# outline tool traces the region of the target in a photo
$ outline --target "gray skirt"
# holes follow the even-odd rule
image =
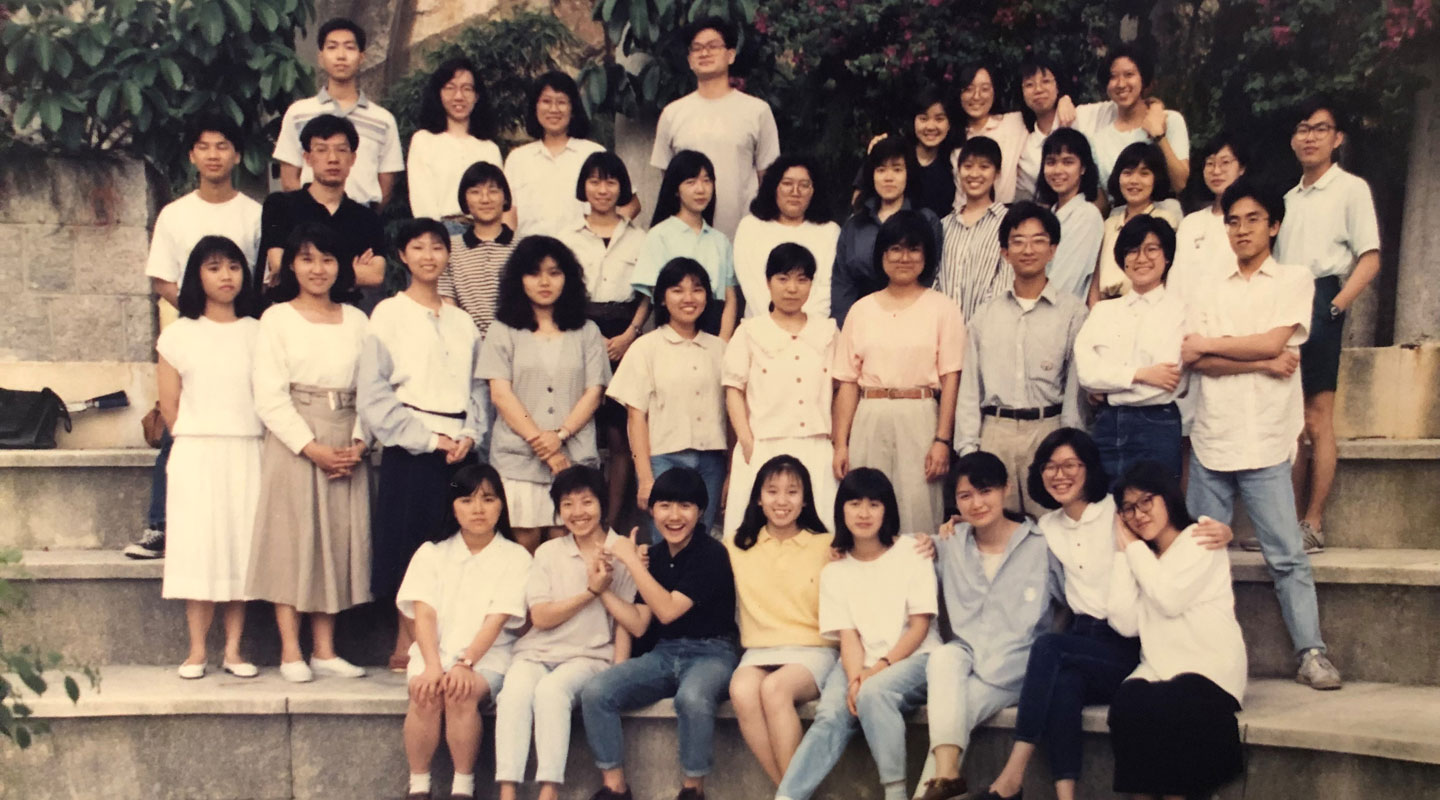
[[[899,508],[901,533],[936,532],[943,518],[943,480],[926,481],[924,470],[925,458],[934,439],[938,420],[938,404],[932,399],[861,399],[852,424],[849,442],[849,467],[873,467],[886,474],[894,488]]]
[[[261,457],[261,486],[248,569],[247,596],[294,607],[301,612],[335,613],[370,601],[371,552],[367,460],[362,459],[348,478],[330,480],[311,460],[292,451],[270,432],[266,434]],[[310,426],[318,442],[335,448],[352,445],[356,414],[353,391],[334,391],[292,384],[291,396],[297,411]]]

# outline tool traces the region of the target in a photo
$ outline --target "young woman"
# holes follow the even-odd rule
[[[999,166],[996,183],[996,200],[1007,204],[1015,200],[1017,180],[1017,164],[1028,134],[1021,112],[995,113],[996,89],[992,72],[982,64],[973,63],[961,68],[955,84],[961,88],[959,98],[965,119],[965,137],[985,136],[997,142],[1002,152],[1002,162]]]
[[[781,244],[793,243],[806,247],[817,265],[824,265],[813,277],[813,287],[803,309],[808,315],[830,317],[830,271],[833,266],[840,227],[829,219],[822,205],[814,199],[825,196],[816,162],[808,156],[782,155],[766,171],[757,196],[750,206],[750,213],[740,221],[734,239],[734,262],[737,281],[744,301],[744,315],[747,319],[764,315],[770,298],[766,265],[772,251]]]
[[[267,430],[261,461],[261,484],[247,573],[245,597],[273,602],[281,641],[281,675],[288,681],[307,682],[315,676],[362,677],[366,671],[338,656],[333,645],[336,613],[370,601],[371,546],[368,465],[364,457],[367,437],[356,413],[357,372],[367,324],[364,314],[351,305],[355,275],[349,259],[336,258],[344,249],[328,227],[306,224],[292,233],[283,253],[278,284],[269,296],[273,304],[261,318],[253,375],[255,406]],[[313,653],[307,666],[300,649],[300,614],[310,615]]]
[[[913,135],[907,138],[914,151],[916,169],[913,173],[915,188],[914,202],[916,208],[928,209],[939,218],[951,213],[956,199],[956,189],[951,159],[957,137],[952,135],[952,120],[956,119],[949,100],[938,86],[928,85],[920,89],[910,105],[911,118],[903,121],[900,127],[908,129]],[[852,203],[857,201],[864,185],[865,167],[855,176]],[[871,141],[871,148],[889,134],[881,134]]]
[[[714,302],[705,268],[690,258],[675,258],[660,271],[655,284],[657,328],[639,338],[615,373],[606,394],[627,408],[629,437],[637,478],[637,506],[642,509],[650,507],[650,493],[658,478],[671,468],[688,467],[696,470],[703,478],[708,497],[720,498],[724,480],[726,440],[722,388],[722,363],[725,345],[719,338],[701,330],[701,321]],[[718,539],[721,535],[715,523],[718,510],[713,502],[707,504],[703,522],[705,531]],[[648,532],[653,542],[658,533],[652,528]]]
[[[1176,245],[1175,258],[1166,282],[1167,288],[1178,291],[1183,295],[1193,287],[1205,286],[1204,274],[1212,264],[1226,264],[1234,259],[1224,221],[1220,200],[1225,190],[1245,173],[1249,159],[1248,150],[1241,138],[1227,132],[1220,134],[1201,153],[1203,185],[1213,198],[1209,204],[1185,216],[1176,230]]]
[[[244,624],[246,576],[261,478],[261,437],[265,431],[257,412],[252,390],[252,371],[259,325],[255,318],[258,302],[244,253],[232,240],[219,236],[203,236],[189,255],[178,296],[179,320],[164,329],[156,343],[160,410],[174,439],[166,473],[169,488],[166,499],[169,538],[161,597],[185,600],[190,654],[177,670],[180,678],[193,679],[204,676],[208,660],[205,641],[219,603],[226,633],[222,670],[242,678],[256,677],[258,670],[240,655],[240,642]]]
[[[580,266],[568,248],[552,237],[537,235],[522,239],[508,262],[500,289],[499,313],[483,343],[475,378],[489,381],[491,400],[501,421],[494,428],[488,462],[503,474],[515,540],[533,553],[555,524],[556,510],[548,492],[555,475],[574,464],[600,465],[593,419],[611,375],[603,338],[597,326],[585,317],[585,288]]]
[[[896,497],[889,479],[879,470],[861,467],[848,474],[837,489],[835,549],[846,555],[822,569],[820,580],[820,632],[828,639],[840,641],[840,661],[825,679],[814,720],[784,774],[775,797],[791,800],[807,800],[839,759],[858,726],[863,729],[883,785],[885,800],[905,800],[905,716],[926,700],[926,666],[930,652],[940,645],[936,627],[937,589],[934,566],[911,547],[893,547],[902,528]]]
[[[1039,186],[1042,182],[1043,145],[1049,134],[1074,123],[1075,109],[1069,98],[1070,88],[1064,72],[1053,62],[1043,57],[1031,55],[1021,62],[1018,75],[1021,81],[1022,117],[1028,131],[1017,159],[1016,168],[1017,175],[1015,201],[1034,200]]]
[[[408,289],[380,303],[372,313],[359,366],[358,412],[383,450],[379,480],[371,590],[376,599],[388,602],[396,593],[412,555],[444,518],[446,489],[456,470],[473,459],[473,447],[488,434],[489,404],[486,380],[476,375],[481,337],[468,313],[442,301],[437,284],[448,263],[450,240],[440,222],[422,218],[404,223],[395,240],[399,257],[411,273]],[[404,669],[415,631],[409,617],[402,614],[390,666],[396,672]]]
[[[1114,791],[1138,797],[1165,798],[1208,796],[1245,770],[1236,714],[1240,710],[1247,679],[1247,657],[1241,630],[1235,617],[1229,556],[1224,552],[1204,549],[1188,531],[1193,527],[1177,478],[1158,464],[1141,462],[1130,469],[1115,486],[1112,496],[1120,511],[1114,544],[1121,555],[1111,573],[1110,618],[1117,631],[1141,637],[1141,662],[1114,694],[1108,718],[1115,758]]]
[[[483,726],[478,705],[501,690],[510,661],[515,628],[526,619],[525,591],[531,559],[528,553],[511,539],[506,498],[498,472],[487,464],[472,464],[458,470],[446,486],[445,518],[412,557],[396,596],[397,608],[415,625],[415,641],[409,648],[406,671],[410,696],[402,734],[409,768],[408,798],[430,798],[430,765],[443,729],[454,769],[451,800],[474,800],[474,768]]]
[[[485,87],[477,82],[475,65],[463,57],[443,62],[430,77],[423,91],[418,127],[410,142],[406,166],[406,174],[411,212],[414,217],[457,218],[467,210],[462,202],[457,204],[455,193],[466,167],[478,161],[500,166],[502,162],[500,149],[493,141],[493,118]],[[457,232],[464,229],[463,223],[457,223]]]
[[[918,212],[904,211],[887,220],[876,237],[874,269],[889,278],[882,290],[861,299],[851,311],[836,346],[831,376],[839,384],[833,406],[834,476],[840,480],[855,466],[877,467],[896,481],[901,527],[908,532],[935,530],[942,520],[942,480],[949,466],[958,383],[966,341],[965,322],[958,307],[942,294],[928,288],[939,258],[927,222]]]
[[[683,257],[697,262],[704,269],[712,295],[723,300],[723,309],[718,309],[702,323],[706,332],[719,335],[721,339],[728,341],[737,323],[737,297],[733,253],[730,240],[711,225],[715,208],[714,169],[708,157],[696,151],[684,150],[676,154],[665,171],[647,238],[632,275],[632,286],[660,306],[656,293],[659,272],[674,259]]]
[[[831,314],[842,327],[850,309],[858,300],[884,287],[884,276],[875,269],[875,241],[882,224],[899,211],[918,207],[918,185],[909,178],[918,171],[913,150],[899,137],[887,137],[876,142],[867,154],[861,177],[861,187],[852,214],[843,225],[837,243],[835,261],[831,276]],[[931,250],[938,251],[943,238],[938,218],[931,210],[921,208],[916,212],[929,227],[931,234]]]
[[[469,228],[449,238],[450,256],[438,282],[438,291],[445,302],[455,305],[469,315],[483,338],[495,316],[500,280],[506,261],[516,245],[515,233],[503,220],[512,208],[510,189],[502,170],[487,162],[477,162],[466,169],[460,180],[458,197],[469,216]]]
[[[1116,161],[1109,180],[1109,190],[1112,196],[1123,198],[1124,202],[1113,209],[1105,222],[1103,239],[1096,266],[1095,277],[1090,286],[1089,299],[1091,307],[1100,300],[1120,296],[1130,291],[1130,281],[1115,255],[1115,246],[1121,227],[1141,215],[1148,215],[1166,221],[1173,232],[1183,213],[1177,200],[1173,199],[1170,182],[1164,168],[1164,157],[1159,147],[1148,143],[1136,143],[1126,147]]]
[[[651,309],[650,299],[633,290],[632,275],[647,233],[619,213],[619,207],[629,203],[633,195],[629,175],[621,158],[606,150],[591,154],[583,164],[575,195],[589,204],[589,212],[560,231],[557,238],[571,250],[583,269],[588,296],[587,317],[597,325],[603,337],[612,372],[640,334]],[[595,415],[596,427],[604,439],[609,456],[607,480],[609,487],[606,525],[612,528],[624,502],[624,494],[631,475],[625,408],[614,400],[605,397]]]
[[[770,254],[765,268],[769,291],[769,314],[744,321],[725,350],[722,374],[727,412],[737,441],[731,460],[729,487],[723,529],[725,537],[732,535],[749,509],[744,505],[758,466],[774,455],[785,454],[798,458],[816,480],[815,492],[828,530],[835,483],[832,473],[833,448],[830,442],[832,391],[830,371],[838,331],[830,317],[806,313],[807,298],[814,284],[817,263],[806,248],[794,243],[777,246]]]
[[[1000,253],[998,230],[1008,207],[995,199],[995,181],[1002,162],[1000,146],[990,137],[978,136],[968,139],[960,149],[954,174],[964,200],[941,221],[944,239],[934,288],[956,303],[967,321],[990,298],[1002,292],[1013,283],[1013,271]]]
[[[1087,136],[1093,146],[1101,186],[1107,186],[1117,157],[1126,146],[1134,143],[1155,142],[1163,154],[1166,174],[1171,185],[1184,187],[1189,175],[1189,135],[1185,120],[1179,112],[1167,110],[1162,102],[1151,94],[1154,77],[1154,61],[1149,55],[1128,44],[1110,47],[1097,77],[1105,85],[1108,101],[1078,106],[1075,128]],[[1110,198],[1111,202],[1121,202],[1117,193]]]
[[[1099,193],[1098,175],[1086,135],[1072,129],[1062,128],[1049,135],[1042,147],[1043,177],[1036,190],[1036,202],[1051,208],[1061,223],[1061,238],[1046,276],[1061,289],[1083,299],[1087,299],[1104,233],[1104,221],[1095,203]]]

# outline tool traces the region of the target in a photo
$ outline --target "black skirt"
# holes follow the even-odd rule
[[[1137,679],[1125,680],[1111,702],[1108,719],[1115,761],[1114,791],[1118,793],[1145,793],[1161,795],[1206,796],[1244,771],[1243,757],[1236,715],[1240,706],[1234,698],[1209,679],[1195,673],[1185,673],[1167,681],[1153,682]]]
[[[372,538],[371,594],[379,602],[393,601],[413,555],[423,542],[455,532],[439,530],[445,519],[451,477],[465,462],[452,465],[445,463],[445,454],[436,451],[415,456],[402,447],[393,446],[384,448],[381,461]]]

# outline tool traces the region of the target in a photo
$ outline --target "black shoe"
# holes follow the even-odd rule
[[[1018,791],[1015,795],[1008,797],[1004,797],[993,791],[988,789],[979,795],[972,796],[972,800],[1022,800],[1023,796],[1023,791]]]
[[[632,795],[628,787],[624,792],[615,792],[607,787],[602,786],[598,791],[591,796],[591,800],[632,800]]]
[[[153,529],[146,529],[140,540],[125,547],[122,552],[127,558],[149,560],[165,558],[165,532]]]
[[[683,787],[677,796],[676,800],[704,800],[704,795],[702,790],[692,787]]]

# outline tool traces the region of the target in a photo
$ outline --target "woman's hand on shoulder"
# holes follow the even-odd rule
[[[961,522],[960,515],[953,515],[941,524],[936,535],[939,540],[947,540],[955,535],[957,527]]]
[[[1218,550],[1225,549],[1234,538],[1233,529],[1228,525],[1207,516],[1201,515],[1197,520],[1191,535],[1195,538],[1197,544],[1207,550]]]
[[[937,554],[936,543],[929,533],[922,532],[913,534],[915,552],[927,560],[934,561]]]

